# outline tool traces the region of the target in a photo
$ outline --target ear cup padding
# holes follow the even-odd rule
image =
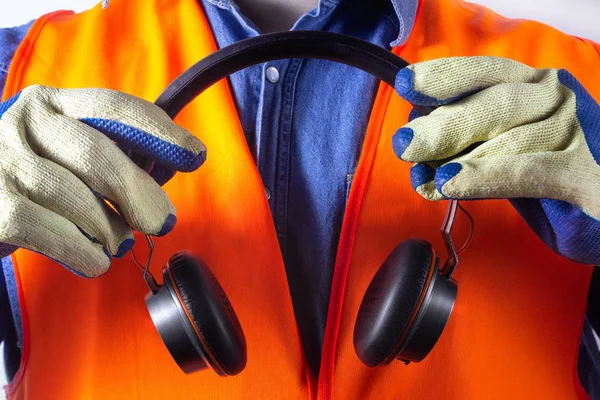
[[[420,302],[432,269],[436,264],[437,256],[429,243],[419,239],[408,239],[397,246],[386,259],[376,273],[368,287],[359,309],[354,332],[354,346],[357,354],[363,363],[369,366],[376,366],[386,361],[404,332]]]
[[[195,254],[187,252],[181,252],[174,255],[169,261],[169,274],[172,278],[173,284],[177,288],[183,306],[187,313],[191,323],[195,326],[202,342],[227,375],[235,375],[243,370],[247,361],[246,341],[238,319],[224,291],[209,268],[203,260]]]

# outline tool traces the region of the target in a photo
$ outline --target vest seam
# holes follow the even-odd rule
[[[350,261],[349,261],[345,272],[346,274],[343,284],[339,315],[335,317],[338,318],[335,339],[332,364],[331,369],[330,382],[328,382],[327,393],[322,394],[320,380],[317,383],[317,400],[327,399],[328,400],[333,398],[333,380],[334,374],[335,354],[337,350],[337,346],[339,330],[339,325],[341,322],[341,315],[344,303],[343,299],[347,282],[347,276],[350,266]],[[388,93],[383,93],[387,98],[384,103],[385,107],[381,112],[380,118],[381,118],[378,129],[379,135],[373,156],[370,164],[366,183],[369,180],[377,151],[377,147],[381,139],[381,132],[390,104],[391,95],[396,90],[391,86],[384,90]],[[408,46],[413,37],[418,23],[425,7],[425,0],[418,0],[418,3],[413,28],[403,44],[396,47],[392,47],[391,51],[398,56],[400,56],[401,51]],[[360,201],[359,210],[362,203],[362,198],[366,189],[365,185]],[[353,244],[356,229],[352,235],[352,242]],[[356,174],[358,166],[353,177],[356,178]],[[382,87],[388,84],[381,83]],[[326,324],[326,333],[327,331],[327,322]],[[320,370],[323,371],[323,365]],[[321,372],[320,377],[324,374]],[[348,195],[348,200],[351,198]],[[328,315],[331,313],[328,310]],[[335,268],[334,275],[335,277]],[[359,163],[360,166],[360,158]]]
[[[315,379],[311,379],[312,375],[305,356],[303,352],[302,337],[301,339],[298,323],[294,315],[293,324],[296,329],[296,336],[302,357],[302,366],[304,378],[306,381],[305,393],[308,397],[309,400],[316,399],[318,391],[318,382],[315,382],[314,394],[313,392],[312,383]],[[216,40],[215,35],[202,4],[198,1],[199,13],[210,33],[210,39],[212,46],[215,50],[219,50],[219,46]],[[284,265],[282,265],[285,278],[287,296],[288,296],[292,313],[294,312],[294,308],[289,287],[287,283],[287,273]],[[227,88],[231,100],[233,103],[233,96],[231,87],[227,78],[223,83]],[[253,159],[243,131],[240,126],[240,131],[245,144],[245,147],[250,155],[250,159]],[[259,176],[259,180],[262,181],[257,168],[253,168],[253,172]],[[239,116],[234,104],[234,109],[237,120],[239,121]],[[259,78],[261,73],[256,73]],[[277,239],[277,233],[275,230],[275,236]],[[223,0],[217,0],[217,2],[221,2]]]
[[[346,265],[335,266],[334,276],[330,298],[330,306],[328,310],[328,319],[326,325],[326,332],[323,349],[328,337],[332,337],[332,342],[329,346],[331,354],[325,365],[321,364],[321,372],[317,386],[317,399],[322,400],[328,400],[333,398],[333,386],[335,363],[341,320],[342,311],[344,307],[344,300],[353,247],[364,197],[371,177],[373,166],[377,157],[377,152],[382,136],[381,132],[389,106],[393,88],[382,82],[378,94],[385,108],[377,110],[377,102],[374,106],[368,129],[377,132],[377,138],[373,138],[373,143],[368,143],[372,149],[372,155],[362,164],[367,163],[363,170],[364,178],[360,180],[355,180],[354,184],[358,192],[354,197],[356,204],[354,208],[356,214],[352,216],[348,215],[349,206],[345,215],[342,227],[342,233],[347,229],[351,230],[347,236],[347,242],[340,240],[336,259],[340,259],[341,254],[347,254],[347,259],[342,262]],[[331,324],[335,324],[334,333],[327,335],[328,328]],[[356,172],[360,172],[361,162]],[[338,298],[337,304],[333,301]],[[334,321],[329,321],[330,316]],[[351,197],[349,203],[353,201]],[[347,227],[349,223],[353,225]],[[371,128],[372,124],[376,125]]]

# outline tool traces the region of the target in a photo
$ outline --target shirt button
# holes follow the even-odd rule
[[[270,200],[271,196],[271,194],[270,190],[266,187],[264,187],[264,189],[267,200]]]
[[[274,67],[268,67],[266,71],[266,76],[268,80],[272,83],[276,83],[279,81],[280,75],[278,70]]]

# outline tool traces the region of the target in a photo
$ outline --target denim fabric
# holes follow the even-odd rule
[[[251,67],[231,75],[230,82],[242,126],[264,184],[271,196],[269,201],[286,269],[295,314],[308,364],[314,374],[318,375],[332,276],[347,194],[360,153],[378,83],[377,79],[357,69],[328,61],[295,59],[274,61]],[[341,33],[363,39],[390,50],[392,42],[402,43],[412,27],[417,4],[415,0],[405,1],[321,0],[317,8],[307,13],[297,21],[292,30],[319,30]],[[242,14],[233,1],[221,0],[202,0],[203,6],[220,47],[258,35],[258,28]],[[279,81],[272,83],[266,79],[266,70],[274,66],[279,72]]]
[[[8,70],[13,57],[18,47],[29,30],[34,21],[28,23],[18,27],[10,28],[0,28],[0,90],[3,91]]]

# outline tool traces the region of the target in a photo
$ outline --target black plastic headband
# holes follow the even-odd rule
[[[195,64],[174,80],[164,91],[154,103],[160,107],[173,119],[188,104],[204,91],[215,83],[228,76],[247,67],[272,60],[292,58],[308,58],[328,60],[345,64],[362,70],[375,76],[393,87],[398,72],[410,64],[391,52],[369,42],[342,34],[317,31],[289,31],[258,36],[240,41],[216,51]],[[130,150],[127,155],[140,167],[149,172],[155,163]],[[434,109],[430,107],[413,106],[421,116],[427,115]]]
[[[369,42],[348,36],[329,32],[311,31],[292,31],[263,35],[243,40],[214,52],[191,67],[174,80],[154,103],[165,110],[172,119],[191,101],[210,86],[233,73],[253,65],[278,59],[297,58],[306,58],[323,59],[342,63],[355,67],[371,74],[393,87],[398,72],[409,64],[404,60],[391,52]]]

